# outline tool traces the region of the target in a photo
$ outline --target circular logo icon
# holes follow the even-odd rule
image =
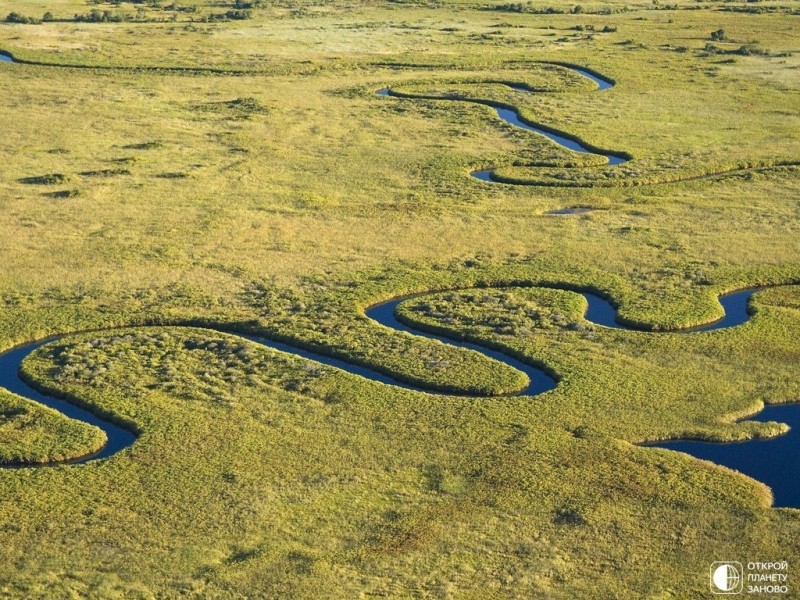
[[[712,592],[720,594],[735,594],[741,592],[743,584],[741,564],[733,562],[719,562],[713,564],[711,570],[711,576]]]

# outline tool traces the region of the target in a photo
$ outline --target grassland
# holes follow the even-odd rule
[[[636,442],[686,436],[728,441],[776,435],[784,426],[735,421],[767,404],[799,400],[800,289],[792,284],[756,294],[754,319],[740,328],[698,335],[603,330],[583,322],[580,295],[534,288],[540,282],[598,291],[614,301],[623,320],[642,329],[668,329],[718,318],[717,294],[750,285],[800,283],[798,231],[800,48],[795,2],[586,2],[579,14],[552,14],[544,1],[511,8],[481,2],[260,4],[243,20],[206,22],[206,17],[235,7],[185,1],[193,10],[23,0],[0,4],[0,11],[40,17],[50,9],[53,22],[0,25],[0,48],[24,62],[0,65],[0,204],[0,347],[77,331],[38,351],[23,365],[26,378],[126,423],[141,435],[131,448],[100,464],[0,471],[0,597],[163,597],[705,598],[708,566],[713,560],[788,560],[791,581],[800,577],[800,511],[770,508],[770,490],[749,478],[676,453],[639,447]],[[0,394],[0,462],[39,461],[84,455],[102,442],[98,432],[7,393]],[[364,306],[401,294],[440,291],[401,306],[403,318],[427,328],[470,337],[545,366],[561,379],[557,389],[534,399],[491,396],[523,385],[519,375],[483,357],[383,329],[364,317]],[[415,94],[466,97],[513,104],[528,118],[634,157],[615,171],[501,123],[490,108],[465,102],[375,96],[385,86]],[[468,397],[438,396],[385,386],[254,345],[219,331],[258,333],[388,371],[401,379]],[[585,64],[618,82],[606,93],[550,61]],[[487,184],[469,177],[471,169],[488,168],[525,185]],[[71,20],[95,8],[120,15],[121,22],[88,23]],[[568,206],[592,206],[588,214],[549,218],[547,211]],[[529,84],[534,94],[511,92],[500,81]]]

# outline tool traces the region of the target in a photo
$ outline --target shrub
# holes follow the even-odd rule
[[[233,9],[226,12],[225,15],[228,19],[235,20],[246,20],[251,18],[252,14],[250,10]]]
[[[60,199],[73,198],[79,196],[81,192],[77,189],[72,189],[68,190],[61,190],[44,194],[47,197],[56,199]]]
[[[81,176],[86,177],[110,177],[120,175],[129,175],[131,174],[130,170],[118,168],[116,169],[105,169],[90,171],[85,171],[80,173]]]
[[[125,19],[120,15],[108,10],[104,11],[101,11],[97,9],[93,9],[89,13],[83,14],[75,14],[74,20],[78,22],[121,22]]]
[[[33,17],[28,17],[19,13],[11,12],[6,16],[6,22],[10,23],[29,24],[37,24],[41,22],[41,21]]]
[[[66,182],[67,178],[66,176],[60,173],[55,173],[39,176],[25,177],[18,180],[20,183],[38,185],[49,185]]]
[[[122,149],[148,150],[151,149],[160,148],[162,145],[162,143],[158,141],[150,141],[148,142],[136,143],[124,145]]]

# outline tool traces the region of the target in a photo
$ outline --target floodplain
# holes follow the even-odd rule
[[[800,31],[800,2],[538,2],[117,2],[19,0],[0,3],[0,132],[0,351],[0,448],[0,597],[18,598],[708,598],[710,564],[719,560],[789,562],[789,598],[800,587],[800,507],[755,477],[670,449],[670,440],[696,440],[740,450],[799,439],[780,417],[800,398]],[[129,438],[106,452],[109,433],[27,397],[24,386],[70,403],[126,432]],[[584,153],[500,117],[498,110],[588,149]],[[724,293],[757,289],[738,306],[719,304]],[[389,320],[375,318],[374,306],[395,298]],[[796,463],[765,450],[773,471]],[[552,384],[527,388],[538,372]],[[610,83],[605,90],[576,67]]]

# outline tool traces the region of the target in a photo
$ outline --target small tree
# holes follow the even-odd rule
[[[726,39],[726,34],[724,29],[719,29],[717,30],[712,32],[710,36],[713,41],[722,41]]]

